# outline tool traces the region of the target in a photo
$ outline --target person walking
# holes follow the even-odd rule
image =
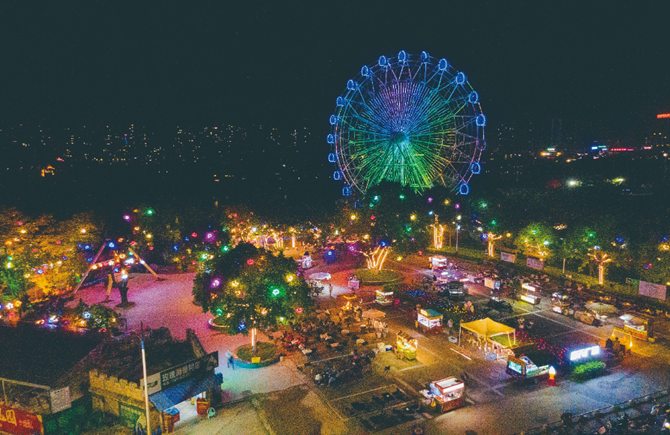
[[[235,362],[234,358],[232,354],[230,354],[228,358],[227,365],[228,368],[232,368],[234,371],[235,367]]]

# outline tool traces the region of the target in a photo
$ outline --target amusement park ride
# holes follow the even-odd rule
[[[439,184],[452,188],[457,194],[466,195],[470,192],[469,181],[472,175],[481,173],[480,157],[486,146],[484,131],[486,116],[482,113],[479,94],[470,85],[464,72],[456,70],[445,58],[437,59],[424,52],[413,56],[402,50],[394,57],[380,56],[375,64],[363,66],[355,78],[348,80],[345,92],[336,99],[336,109],[329,119],[331,130],[326,139],[332,150],[327,159],[338,166],[332,176],[335,181],[344,181],[343,196],[350,196],[356,192],[364,196],[367,189],[384,181],[396,182],[420,192]]]

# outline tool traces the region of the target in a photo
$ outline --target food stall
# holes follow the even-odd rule
[[[570,306],[570,300],[569,296],[559,293],[552,293],[552,311],[559,314],[568,315],[574,315],[574,310]]]
[[[429,259],[429,267],[432,271],[432,269],[443,268],[447,268],[448,266],[448,260],[446,257],[442,256],[430,256]]]
[[[492,278],[485,277],[484,280],[484,286],[492,290],[499,290],[501,286],[501,284],[500,280]]]
[[[540,289],[534,286],[524,282],[521,286],[524,292],[520,295],[520,299],[524,301],[534,305],[539,304],[541,300]]]
[[[549,375],[550,367],[555,363],[555,359],[551,353],[537,350],[532,350],[517,356],[509,356],[507,363],[506,373],[518,379],[531,379],[535,380],[540,379]]]
[[[463,406],[464,402],[464,396],[465,384],[454,377],[449,377],[429,384],[429,390],[423,390],[420,392],[424,397],[430,401],[431,405],[436,406],[442,412],[446,412]]]
[[[396,351],[400,358],[404,358],[408,360],[415,360],[418,345],[418,341],[407,334],[399,331],[396,337]]]
[[[647,341],[653,334],[652,321],[653,319],[636,313],[636,315],[626,314],[620,317],[624,322],[623,332],[633,337],[638,339]]]
[[[431,309],[419,309],[417,316],[417,327],[425,333],[438,332],[442,329],[443,319],[443,315],[436,311]]]
[[[376,290],[376,292],[375,303],[384,306],[391,305],[393,302],[394,298],[394,294],[392,291],[388,292],[386,292],[382,290]]]

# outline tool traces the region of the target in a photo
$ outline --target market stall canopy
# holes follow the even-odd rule
[[[362,317],[364,318],[375,319],[381,318],[385,316],[385,313],[382,311],[371,309],[372,310],[367,310],[362,313]]]
[[[587,309],[594,311],[598,313],[610,314],[615,313],[618,311],[615,306],[608,304],[596,302],[591,302],[584,305]]]
[[[331,278],[331,274],[324,272],[319,272],[309,276],[309,279],[320,281],[325,280],[330,280]]]
[[[501,323],[495,321],[487,317],[483,319],[461,324],[461,328],[472,332],[486,338],[502,334],[515,333],[515,329]]]

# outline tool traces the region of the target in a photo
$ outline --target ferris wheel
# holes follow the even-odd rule
[[[396,182],[420,191],[442,184],[465,196],[470,191],[469,182],[472,175],[481,173],[480,156],[486,145],[484,131],[486,118],[481,109],[479,95],[468,82],[465,73],[458,71],[445,59],[434,59],[425,51],[416,57],[402,50],[394,57],[380,56],[376,64],[363,66],[355,78],[348,80],[345,92],[336,99],[336,111],[330,118],[331,131],[326,138],[332,149],[327,160],[337,165],[332,179],[344,181],[343,196],[350,196],[355,190],[364,195],[368,188],[385,181]]]

